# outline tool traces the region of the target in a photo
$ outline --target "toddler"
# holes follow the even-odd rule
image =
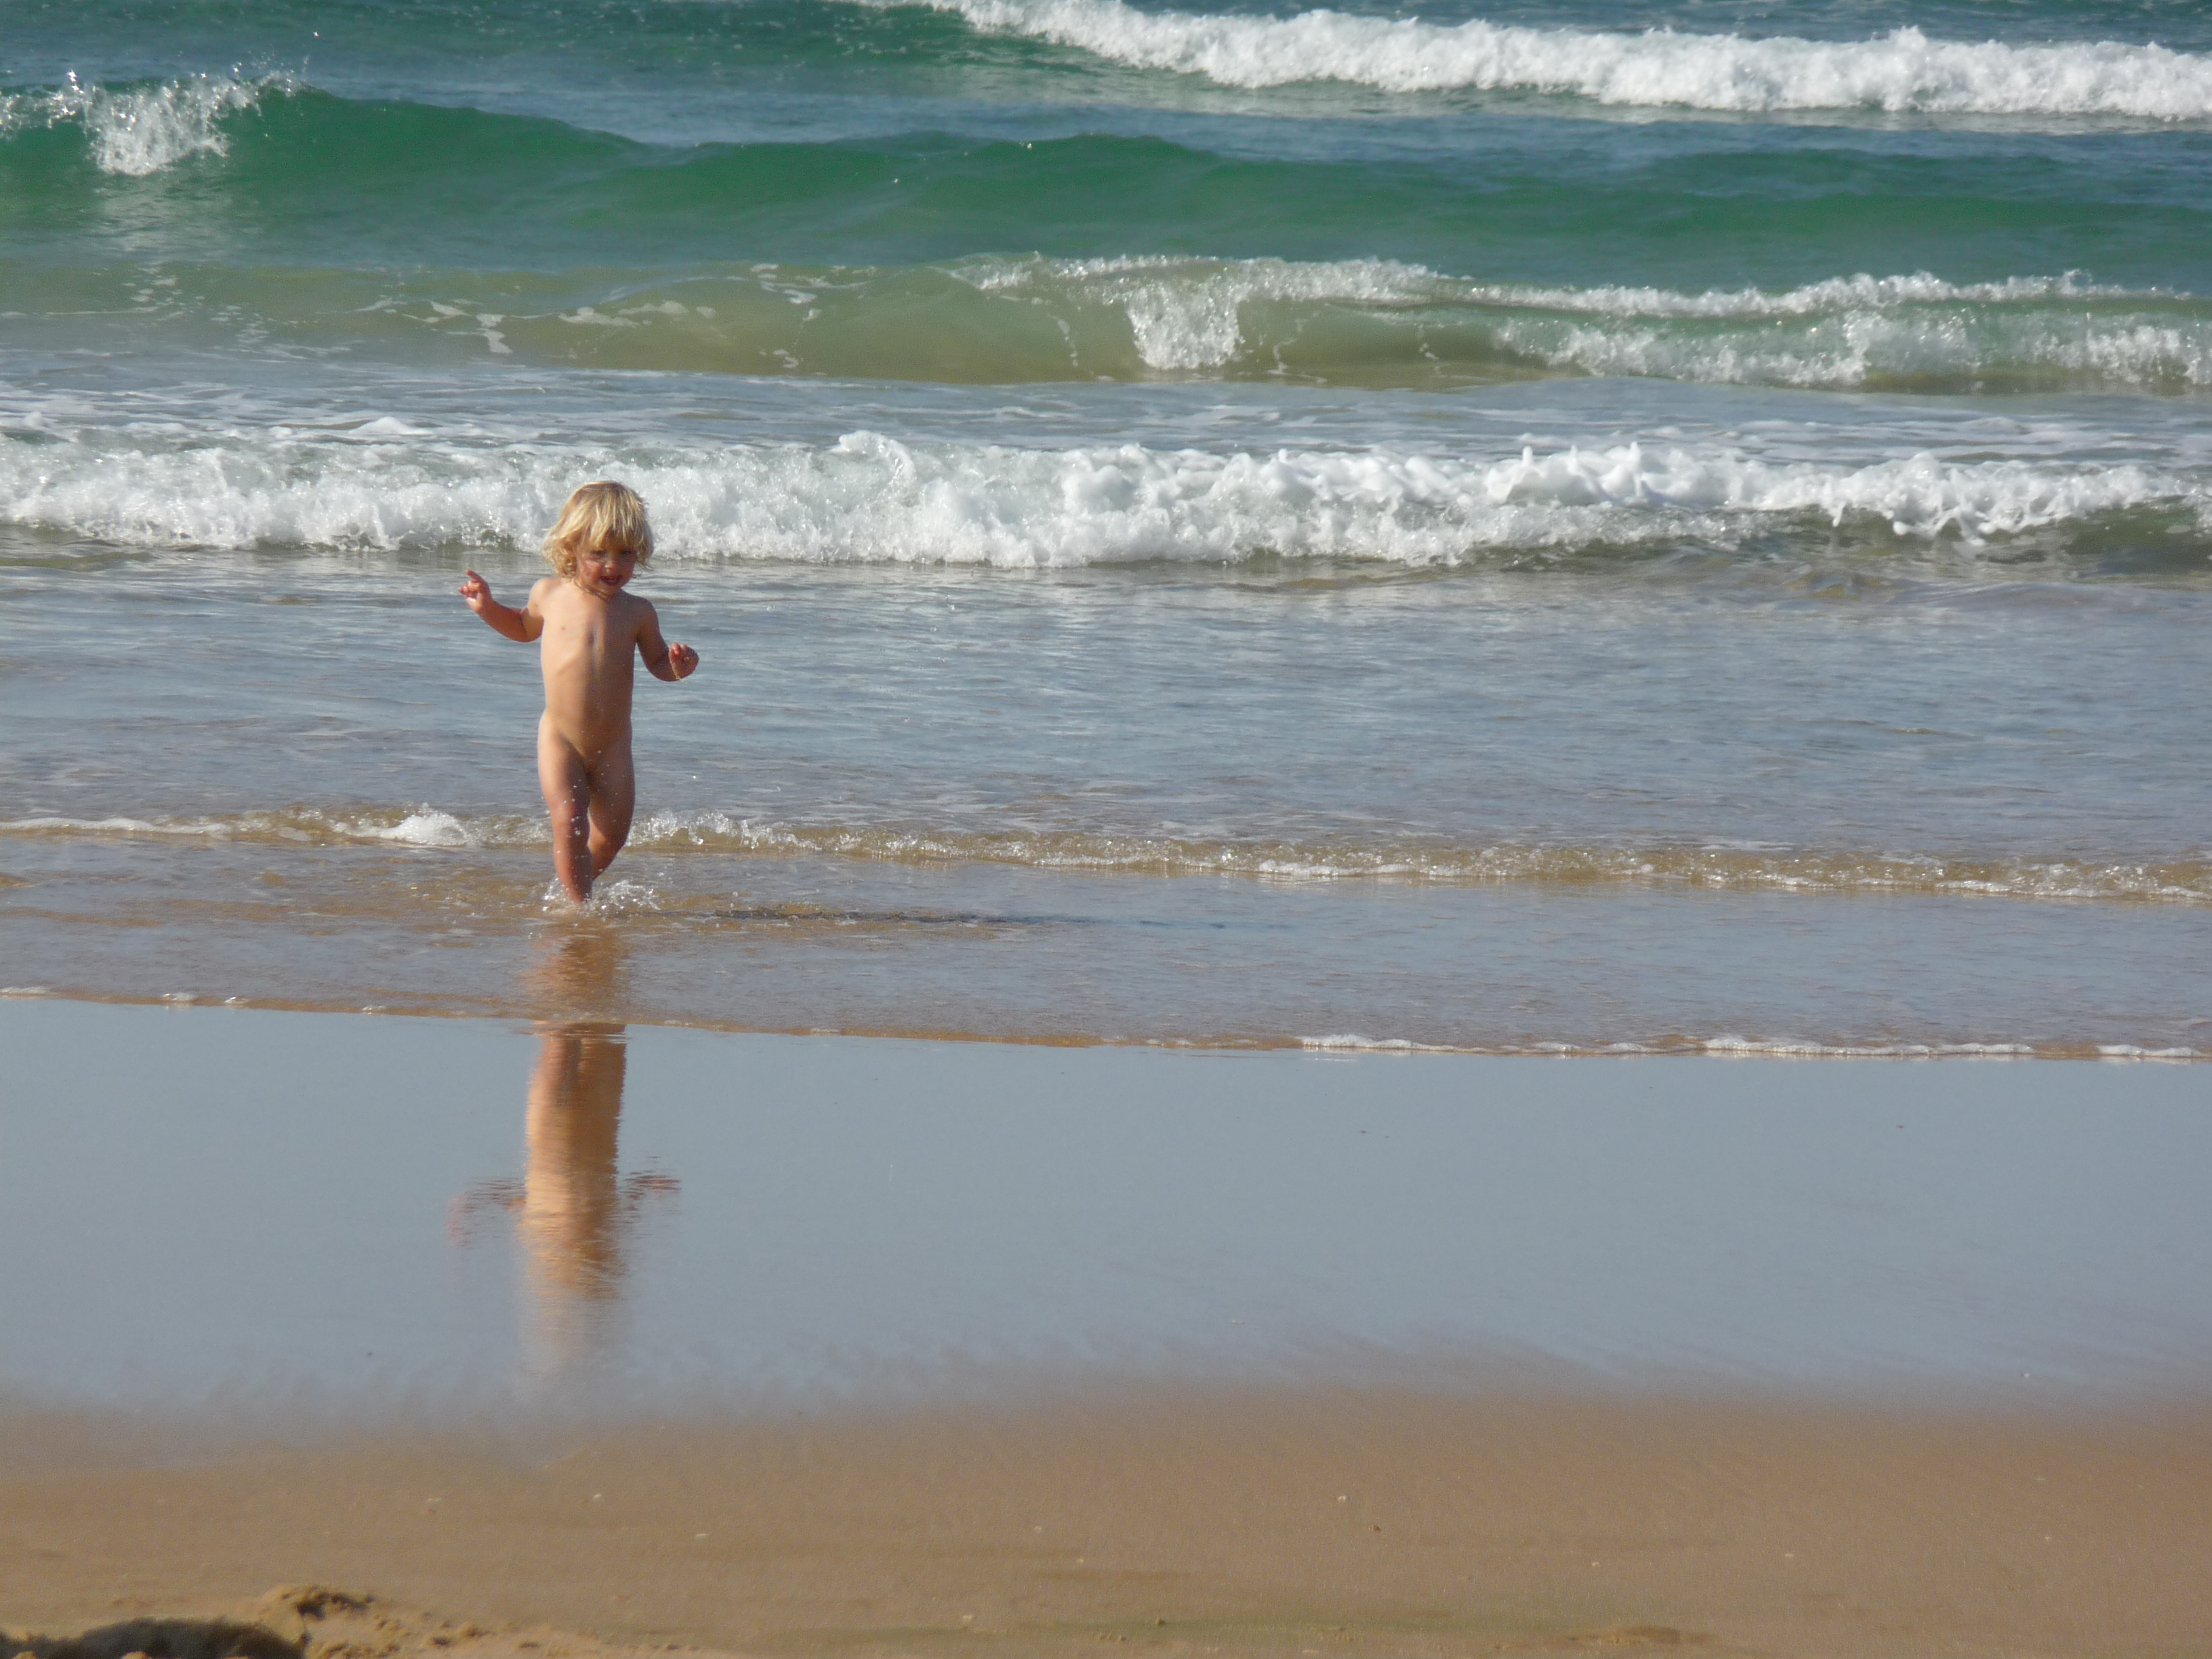
[[[521,610],[497,602],[483,579],[471,569],[459,591],[471,609],[497,633],[520,642],[540,641],[545,701],[538,738],[538,775],[550,817],[556,871],[562,887],[579,904],[588,899],[595,878],[610,866],[627,840],[635,801],[630,720],[635,659],[641,655],[653,676],[672,683],[690,676],[698,665],[698,653],[687,645],[664,641],[653,605],[624,590],[638,564],[651,557],[653,540],[641,499],[623,484],[604,481],[584,484],[572,494],[544,544],[544,556],[557,574],[538,580]]]

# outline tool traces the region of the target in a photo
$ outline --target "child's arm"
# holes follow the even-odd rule
[[[473,570],[468,570],[459,592],[471,609],[496,632],[519,643],[536,641],[543,632],[544,619],[532,605],[520,610],[502,604],[494,599],[487,582]]]
[[[656,678],[669,682],[680,681],[696,671],[699,663],[698,653],[688,645],[665,641],[659,628],[657,614],[648,602],[640,601],[644,608],[637,635],[638,647],[648,672]]]

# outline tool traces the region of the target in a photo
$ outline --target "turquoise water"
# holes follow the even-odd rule
[[[18,5],[0,42],[0,982],[89,994],[534,1012],[567,928],[600,929],[594,1010],[733,1025],[1264,1042],[2195,1054],[2211,1048],[2203,627],[2212,573],[2212,19],[2185,4],[1578,4],[1200,13],[1101,1]],[[646,823],[599,914],[580,925],[549,908],[528,743],[535,674],[449,597],[471,564],[510,593],[568,488],[612,473],[647,495],[664,551],[639,584],[708,659],[700,678],[641,700]]]

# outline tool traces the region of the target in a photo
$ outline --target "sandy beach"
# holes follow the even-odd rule
[[[1749,1659],[2212,1659],[2212,4],[2196,0],[6,0],[0,16],[0,1659],[1038,1659],[1699,1652]],[[616,512],[546,539],[592,480]],[[597,875],[574,861],[586,783]]]
[[[234,1618],[372,1652],[580,1652],[670,1646],[772,1654],[1083,1654],[1119,1644],[1163,1653],[1261,1655],[1674,1650],[1763,1655],[2178,1655],[2201,1652],[2212,1626],[2212,1415],[2202,1403],[2103,1416],[2002,1415],[1566,1392],[1471,1396],[1392,1387],[1130,1388],[994,1405],[592,1429],[409,1432],[264,1446],[234,1425],[230,1446],[184,1454],[157,1429],[64,1413],[12,1413],[6,1424],[0,1590],[11,1631],[73,1632],[151,1615]],[[373,1597],[380,1623],[285,1620],[258,1595],[277,1583],[319,1583]]]

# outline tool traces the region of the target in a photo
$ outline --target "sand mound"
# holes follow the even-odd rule
[[[284,1586],[216,1618],[135,1619],[67,1637],[0,1635],[0,1654],[36,1659],[611,1659],[650,1652],[660,1657],[691,1651],[675,1648],[629,1649],[542,1627],[454,1621],[374,1596],[320,1586]]]

